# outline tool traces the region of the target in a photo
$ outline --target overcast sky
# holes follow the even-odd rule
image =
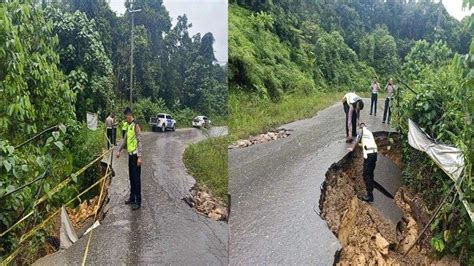
[[[189,31],[191,36],[199,32],[203,36],[206,32],[211,32],[215,39],[214,47],[215,55],[220,64],[227,62],[228,52],[228,24],[227,13],[228,7],[227,0],[163,0],[164,5],[170,14],[174,26],[178,16],[186,14],[188,18],[188,22],[193,24]],[[108,0],[112,10],[121,16],[125,11],[124,0]]]
[[[472,11],[462,10],[462,4],[463,0],[442,0],[444,5],[451,16],[455,17],[456,19],[460,20],[464,17],[469,15],[473,13],[474,9],[470,10]]]

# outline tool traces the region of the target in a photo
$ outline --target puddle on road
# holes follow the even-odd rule
[[[426,241],[430,236],[425,236],[423,241],[419,244],[403,259],[403,254],[414,241],[425,222],[415,213],[424,212],[419,201],[414,204],[414,200],[403,186],[395,190],[395,200],[386,198],[384,204],[377,204],[377,200],[384,196],[374,190],[375,201],[372,205],[357,199],[357,193],[365,193],[365,187],[362,176],[363,157],[359,147],[352,153],[348,154],[338,162],[333,164],[326,173],[326,180],[323,185],[319,205],[321,211],[320,215],[326,221],[329,228],[336,236],[341,244],[342,248],[335,256],[335,264],[421,264],[425,265],[434,262],[433,258],[429,258],[430,248]],[[397,166],[402,168],[400,136],[391,132],[392,141],[387,137],[388,133],[383,132],[374,133],[379,150],[377,163],[379,163],[382,156],[392,161]],[[393,216],[388,215],[387,208],[400,213],[398,222],[393,222]],[[377,174],[374,179],[377,181]],[[400,182],[398,179],[393,182]]]

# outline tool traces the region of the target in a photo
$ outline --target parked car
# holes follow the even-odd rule
[[[192,126],[195,127],[199,128],[203,127],[207,128],[210,127],[211,123],[211,121],[207,118],[209,117],[203,116],[197,116],[193,119],[192,124]]]
[[[154,131],[158,129],[158,131],[164,132],[168,129],[175,131],[176,126],[176,122],[172,117],[171,115],[163,113],[159,113],[156,117],[151,117],[149,123],[149,124],[151,128],[153,132]]]

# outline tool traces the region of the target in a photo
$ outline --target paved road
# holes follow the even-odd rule
[[[318,113],[314,118],[297,121],[281,127],[294,130],[290,137],[264,144],[255,145],[247,148],[231,150],[229,154],[229,190],[232,197],[232,203],[230,221],[230,264],[306,264],[333,265],[335,252],[340,248],[339,242],[316,212],[320,195],[320,187],[324,181],[326,172],[330,165],[344,157],[348,146],[345,142],[344,114],[342,104],[338,103]],[[379,99],[378,117],[368,116],[370,105],[369,99],[364,99],[366,108],[361,112],[361,118],[372,131],[390,130],[389,126],[381,123],[383,99]]]
[[[129,206],[122,204],[128,196],[129,190],[127,154],[114,162],[114,167],[116,174],[109,190],[110,200],[107,215],[101,226],[94,230],[87,263],[91,265],[156,264],[195,265],[228,265],[228,225],[223,222],[217,222],[198,214],[181,200],[184,196],[189,196],[189,190],[196,181],[186,173],[182,159],[183,152],[187,144],[201,140],[206,137],[198,129],[179,129],[175,132],[157,133],[144,133],[143,137],[144,145],[144,164],[142,168],[142,208],[137,211],[132,211]],[[83,237],[68,249],[44,258],[36,262],[39,265],[60,265],[69,264],[76,265],[81,263],[87,237]],[[217,127],[210,135],[218,135],[221,130]]]

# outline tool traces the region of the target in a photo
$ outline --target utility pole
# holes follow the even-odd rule
[[[132,103],[133,99],[132,93],[133,85],[133,71],[134,65],[133,61],[134,41],[134,13],[139,12],[142,10],[140,9],[133,10],[133,1],[131,4],[131,10],[129,10],[129,13],[131,13],[131,46],[130,71],[130,104]]]

